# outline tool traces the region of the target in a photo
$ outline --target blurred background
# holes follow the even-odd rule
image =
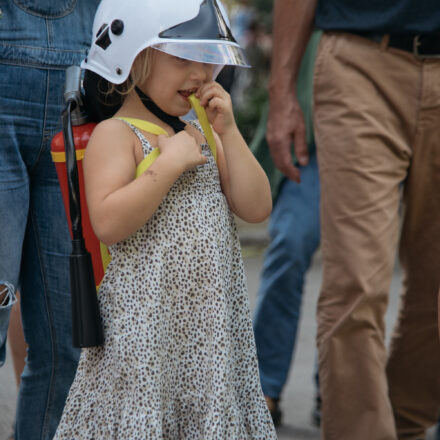
[[[225,0],[224,4],[228,9],[233,34],[237,41],[245,50],[248,60],[252,67],[251,69],[239,69],[231,70],[225,69],[220,80],[225,85],[229,88],[233,102],[237,123],[246,141],[250,143],[255,133],[260,117],[262,109],[267,101],[267,81],[269,72],[272,41],[271,39],[272,1],[268,0]]]

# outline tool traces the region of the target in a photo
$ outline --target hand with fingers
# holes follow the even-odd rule
[[[214,130],[221,136],[226,133],[230,129],[236,127],[230,95],[226,92],[220,84],[214,81],[212,81],[205,84],[197,91],[196,96],[199,100],[201,105],[205,108],[208,119]]]
[[[303,115],[297,99],[292,93],[287,96],[271,96],[267,127],[266,137],[272,158],[277,168],[288,178],[296,182],[300,183],[300,170],[293,164],[291,150],[291,144],[294,143],[294,151],[300,165],[307,165],[308,161],[308,153],[306,141],[306,133]]]
[[[206,163],[207,159],[202,153],[200,145],[196,142],[195,138],[185,131],[182,131],[173,136],[169,137],[162,135],[158,135],[158,147],[161,154],[168,157],[170,161],[172,161],[180,168],[182,173],[199,165],[202,165]]]

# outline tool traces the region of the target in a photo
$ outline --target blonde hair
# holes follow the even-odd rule
[[[139,53],[136,57],[133,63],[129,76],[123,83],[119,84],[108,83],[109,86],[107,90],[102,92],[107,96],[116,92],[124,97],[128,94],[138,85],[143,83],[148,77],[150,73],[154,50],[150,46]]]

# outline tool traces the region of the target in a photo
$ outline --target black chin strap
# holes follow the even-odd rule
[[[136,86],[135,90],[145,107],[152,113],[165,123],[173,128],[173,130],[177,133],[183,130],[187,125],[178,118],[178,117],[170,115],[162,110],[146,95]]]

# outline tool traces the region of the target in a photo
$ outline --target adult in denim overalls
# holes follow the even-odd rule
[[[79,63],[85,56],[85,49],[90,41],[93,17],[98,0],[0,0],[0,271],[0,365],[4,363],[6,334],[10,309],[15,301],[15,292],[20,286],[22,316],[25,338],[29,348],[18,397],[16,438],[21,440],[52,439],[63,409],[65,399],[76,369],[79,351],[72,347],[68,260],[70,252],[70,240],[56,172],[50,156],[50,140],[60,128],[60,113],[63,103],[64,71],[67,66]]]

